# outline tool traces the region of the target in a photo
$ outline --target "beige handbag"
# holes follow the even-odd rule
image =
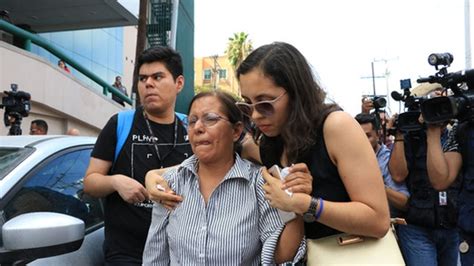
[[[307,266],[324,265],[406,265],[403,258],[393,231],[391,229],[383,238],[379,239],[342,234],[334,235],[319,239],[307,240]]]

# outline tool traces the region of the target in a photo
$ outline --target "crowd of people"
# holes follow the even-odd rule
[[[105,198],[105,233],[104,254],[107,265],[166,265],[185,264],[236,265],[305,264],[306,241],[344,233],[381,239],[389,231],[391,218],[404,218],[407,222],[395,225],[400,247],[407,265],[457,265],[460,253],[462,265],[473,265],[474,248],[469,249],[474,231],[473,151],[467,148],[474,140],[471,127],[425,126],[423,130],[412,132],[397,130],[391,138],[380,127],[381,121],[391,127],[394,122],[381,112],[371,113],[371,100],[362,102],[363,112],[353,118],[335,103],[328,103],[324,92],[303,55],[289,43],[276,42],[256,48],[235,71],[241,90],[241,100],[221,91],[202,92],[193,98],[186,116],[175,112],[176,99],[184,85],[182,60],[180,54],[168,47],[153,47],[142,52],[137,61],[138,79],[138,92],[142,106],[112,116],[98,137],[84,181],[84,192],[93,196]],[[270,174],[268,170],[275,165],[289,170],[284,181]],[[456,132],[463,132],[468,140],[459,143]],[[280,211],[296,213],[289,219],[283,219]],[[462,171],[464,179],[459,178]]]
[[[382,141],[378,141],[376,152],[383,175],[388,199],[390,204],[392,217],[400,217],[406,220],[406,224],[396,226],[400,247],[407,265],[458,265],[459,260],[464,265],[474,265],[474,251],[468,247],[473,244],[474,222],[474,191],[470,186],[473,175],[470,169],[469,161],[464,161],[464,167],[462,158],[467,158],[472,152],[465,143],[473,140],[467,135],[471,130],[469,121],[465,121],[462,135],[457,131],[458,125],[458,120],[436,124],[425,124],[422,115],[417,119],[421,129],[413,130],[400,130],[400,126],[396,127],[394,122],[397,118],[396,113],[392,118],[378,117],[376,112],[370,113],[372,106],[370,100],[363,100],[361,113],[355,117],[362,126],[368,138],[372,141],[374,136],[382,136]],[[430,98],[442,96],[445,91],[441,84],[422,84],[411,91],[416,96],[423,96]],[[381,128],[371,132],[363,125],[368,121],[378,120],[388,128],[393,128],[385,132],[393,132],[383,134]],[[390,149],[386,148],[383,139],[390,144]],[[374,123],[368,129],[376,128]],[[460,146],[460,139],[464,145]]]

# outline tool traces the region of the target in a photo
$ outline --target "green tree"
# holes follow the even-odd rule
[[[235,72],[238,67],[243,60],[248,56],[253,49],[252,42],[248,38],[248,34],[244,32],[237,32],[239,33],[234,33],[233,37],[229,37],[226,52],[227,57],[234,71]],[[240,88],[239,93],[240,95]]]

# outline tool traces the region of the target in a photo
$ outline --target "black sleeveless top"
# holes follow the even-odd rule
[[[311,194],[314,197],[320,197],[326,200],[336,202],[349,202],[350,199],[339,175],[337,168],[332,162],[327,151],[321,126],[318,132],[315,143],[297,162],[304,162],[308,167],[313,178],[312,186],[313,190]],[[269,168],[275,164],[281,167],[280,160],[283,150],[283,143],[280,137],[271,137],[263,136],[259,145],[261,160],[265,167]],[[340,232],[332,228],[315,221],[314,223],[305,223],[305,236],[310,239],[315,239],[340,233]]]

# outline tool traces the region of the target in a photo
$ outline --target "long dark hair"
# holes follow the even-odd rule
[[[240,81],[240,76],[249,72],[257,68],[267,77],[274,81],[276,86],[283,87],[286,91],[289,97],[288,118],[286,125],[281,132],[281,138],[283,139],[287,153],[288,162],[293,163],[311,147],[315,142],[318,130],[321,126],[324,119],[331,110],[335,110],[340,108],[335,104],[325,104],[326,94],[319,84],[314,76],[311,68],[304,56],[293,46],[287,43],[281,42],[274,42],[274,43],[262,46],[255,50],[241,63],[236,72],[237,77]],[[255,136],[256,139],[263,137],[259,131]]]

